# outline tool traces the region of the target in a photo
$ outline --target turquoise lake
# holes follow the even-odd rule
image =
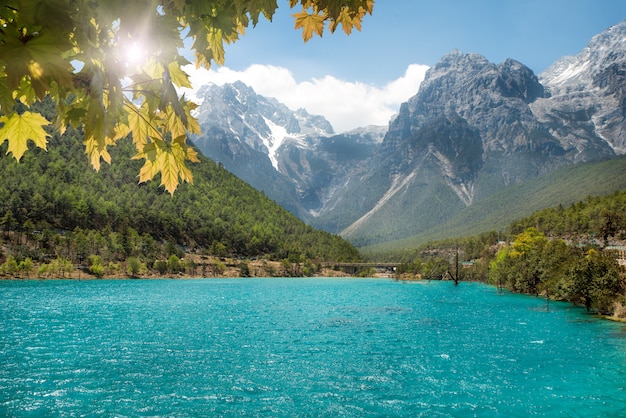
[[[626,416],[626,325],[594,318],[573,305],[503,292],[483,284],[442,282],[401,283],[382,279],[312,279],[103,280],[81,281],[0,281],[0,416],[35,417],[113,416],[118,417],[240,417],[333,417],[392,416],[426,417],[509,416],[610,417]]]

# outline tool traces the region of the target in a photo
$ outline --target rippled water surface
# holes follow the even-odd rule
[[[269,416],[567,416],[626,416],[626,326],[586,316],[580,309],[535,298],[508,294],[484,285],[446,282],[403,283],[374,279],[211,279],[203,280],[31,281],[0,281],[0,416]]]

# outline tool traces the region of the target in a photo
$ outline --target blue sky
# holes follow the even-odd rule
[[[512,57],[539,73],[561,56],[575,54],[585,46],[592,36],[626,18],[626,0],[477,0],[473,1],[437,0],[379,0],[375,2],[374,14],[365,18],[362,31],[346,36],[343,32],[327,33],[321,39],[317,37],[305,44],[293,27],[292,10],[287,7],[286,0],[282,0],[273,22],[262,21],[239,41],[227,48],[227,66],[234,69],[242,69],[253,63],[283,66],[294,72],[297,80],[331,75],[348,80],[382,84],[402,75],[408,65],[414,63],[432,66],[444,55],[454,49],[482,54],[495,64]]]
[[[227,47],[225,68],[216,68],[212,73],[221,73],[222,77],[197,76],[196,82],[229,82],[238,77],[262,94],[275,97],[292,107],[304,107],[312,113],[323,113],[339,131],[367,124],[384,124],[400,104],[416,93],[426,67],[436,64],[440,58],[454,49],[481,54],[497,64],[511,57],[528,66],[538,74],[563,55],[574,55],[581,51],[593,36],[626,18],[626,0],[422,0],[376,0],[373,15],[365,18],[361,32],[355,31],[348,37],[339,29],[335,34],[325,33],[323,38],[316,37],[304,44],[299,31],[294,31],[294,22],[286,0],[279,0],[279,9],[271,23],[263,20],[237,42]],[[350,94],[351,88],[362,90],[358,97],[379,96],[378,117],[366,116],[364,107],[348,102],[334,106],[324,104],[321,98],[312,106],[304,97],[293,97],[300,93],[311,96],[316,90],[322,95],[332,91]],[[389,97],[384,94],[391,87],[396,93],[404,89],[404,97]],[[363,116],[351,118],[346,112],[352,108]],[[281,93],[272,93],[281,89],[277,84],[281,78],[287,82]],[[342,110],[345,114],[333,118],[333,113]],[[330,81],[331,88],[323,82]],[[370,106],[377,107],[372,100]]]

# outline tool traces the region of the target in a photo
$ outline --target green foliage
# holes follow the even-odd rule
[[[27,257],[19,263],[18,268],[20,272],[29,273],[33,270],[34,266],[33,260],[29,257]]]
[[[340,237],[313,229],[210,160],[200,157],[202,163],[191,168],[196,179],[194,186],[182,185],[174,196],[166,195],[155,183],[138,186],[134,184],[138,163],[129,159],[133,152],[131,143],[121,143],[110,152],[118,164],[103,167],[98,174],[89,169],[88,162],[82,159],[81,131],[69,129],[62,135],[53,132],[51,139],[52,146],[48,152],[33,151],[24,155],[19,165],[6,156],[0,156],[0,213],[6,242],[11,241],[11,254],[17,255],[17,248],[25,236],[18,231],[27,232],[30,251],[25,255],[41,262],[51,257],[63,256],[80,265],[90,254],[102,257],[103,263],[120,261],[132,256],[152,262],[173,254],[183,258],[183,249],[219,256],[265,256],[278,260],[293,254],[302,254],[307,259],[327,261],[355,261],[360,257],[355,248]],[[39,104],[38,111],[49,112],[48,101]]]
[[[500,287],[505,287],[516,292],[532,294],[543,293],[547,296],[582,304],[588,309],[603,314],[611,314],[615,303],[623,296],[624,290],[622,276],[618,268],[616,259],[612,255],[591,249],[586,254],[582,254],[580,249],[566,244],[563,240],[557,239],[547,241],[544,235],[534,228],[530,228],[518,235],[513,243],[502,248],[491,262],[488,275],[490,281]]]
[[[226,270],[226,265],[222,262],[218,260],[219,261],[216,261],[214,265],[216,274],[221,274],[225,272]]]
[[[32,140],[40,149],[47,149],[48,127],[52,124],[62,131],[82,125],[85,134],[83,143],[91,165],[98,171],[102,161],[111,162],[110,147],[130,134],[135,148],[133,159],[144,160],[139,172],[139,181],[144,182],[160,174],[162,186],[172,194],[181,181],[192,182],[193,176],[186,162],[198,162],[197,153],[186,143],[188,134],[199,133],[199,126],[192,113],[196,105],[177,95],[176,88],[191,87],[188,75],[180,67],[189,63],[181,54],[184,38],[191,40],[197,66],[210,67],[212,63],[224,64],[225,45],[237,41],[250,24],[256,25],[262,15],[270,21],[277,8],[276,0],[220,0],[208,2],[204,0],[110,0],[106,1],[76,0],[4,0],[0,5],[0,114],[0,145],[8,140],[8,151],[19,161]],[[301,6],[301,11],[293,15],[296,29],[302,29],[303,40],[307,41],[315,34],[321,36],[327,24],[331,34],[340,24],[348,35],[354,27],[360,31],[362,18],[373,9],[373,0],[290,0],[289,7]],[[33,111],[32,106],[47,95],[55,108],[55,118],[47,119]]]
[[[251,275],[249,265],[247,262],[240,262],[238,267],[240,272],[240,277],[250,277]]]
[[[42,277],[59,278],[64,278],[68,275],[74,270],[74,266],[72,262],[68,259],[63,257],[57,257],[56,259],[49,262],[49,263],[40,265],[38,270],[38,274]]]
[[[102,264],[99,263],[90,265],[89,270],[90,273],[98,277],[102,277],[105,271],[105,267]]]
[[[0,266],[0,272],[7,275],[12,276],[16,275],[19,269],[18,268],[18,264],[16,260],[12,255],[8,256],[4,263],[3,262]]]
[[[37,272],[37,276],[41,278],[47,276],[49,272],[49,265],[47,264],[41,264],[38,269]]]
[[[183,266],[180,259],[175,255],[173,253],[169,258],[167,264],[169,273],[174,273],[174,274],[179,272],[183,270]]]
[[[614,314],[624,302],[626,289],[624,269],[620,269],[612,251],[598,251],[599,242],[593,238],[593,229],[604,231],[603,240],[624,238],[623,214],[626,209],[626,192],[622,191],[601,197],[590,197],[567,208],[560,205],[555,208],[539,211],[526,218],[513,222],[509,228],[515,233],[509,241],[505,235],[492,232],[473,237],[436,241],[422,246],[416,251],[405,253],[405,263],[398,266],[398,273],[420,273],[425,278],[437,278],[438,273],[450,265],[451,253],[459,247],[464,260],[475,260],[469,269],[461,271],[461,280],[482,280],[515,292],[539,295],[558,300],[565,300],[586,306],[588,310],[607,315]]]
[[[540,272],[538,268],[543,257],[547,255],[544,251],[547,241],[546,236],[534,228],[531,228],[519,234],[510,246],[506,246],[497,253],[494,260],[490,263],[489,276],[491,282],[496,284],[500,287],[504,286],[516,292],[534,294],[538,294],[540,286]]]
[[[443,249],[441,253],[432,254],[427,251],[421,252],[419,256],[410,261],[398,265],[396,269],[396,274],[400,275],[407,274],[419,274],[423,279],[430,280],[441,280],[447,277],[447,273],[452,272],[456,270],[456,261],[454,253],[457,249],[454,247]]]
[[[126,264],[127,274],[132,277],[136,277],[147,272],[147,268],[145,264],[140,261],[137,257],[131,256],[126,260]]]
[[[159,274],[163,274],[167,272],[168,266],[167,261],[163,260],[155,260],[154,264],[153,265],[153,269],[157,271]]]
[[[619,239],[626,237],[626,217],[622,214],[626,213],[626,191],[618,191],[606,196],[588,197],[565,208],[561,205],[536,212],[511,224],[511,230],[514,234],[532,225],[546,232],[550,236],[554,236],[601,237],[606,244],[611,237]]]
[[[194,275],[196,271],[197,266],[195,262],[193,260],[189,259],[184,259],[186,260],[182,260],[182,268],[186,274]]]
[[[110,261],[105,268],[105,273],[107,274],[114,275],[118,275],[121,270],[121,265],[119,262],[115,263],[111,261]]]
[[[88,257],[88,265],[91,266],[98,265],[102,265],[103,263],[102,256],[93,254]]]
[[[106,269],[103,264],[103,260],[101,256],[92,254],[88,258],[89,272],[94,275],[101,278],[104,274]]]
[[[586,256],[577,260],[570,268],[568,272],[568,277],[570,280],[570,299],[574,301],[585,305],[588,310],[593,310],[602,314],[608,314],[612,313],[613,306],[618,297],[621,296],[624,290],[622,281],[619,274],[616,261],[613,257],[591,249]]]

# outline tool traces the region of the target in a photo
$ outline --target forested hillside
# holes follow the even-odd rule
[[[607,196],[589,197],[566,208],[562,205],[538,211],[527,217],[512,223],[510,227],[512,233],[519,233],[530,227],[535,227],[549,236],[568,237],[574,239],[584,239],[588,241],[598,241],[602,244],[607,245],[610,239],[622,241],[626,239],[626,191],[619,191]]]
[[[49,140],[48,152],[36,149],[25,154],[19,164],[7,153],[6,144],[0,147],[0,222],[4,232],[4,256],[15,255],[18,260],[27,256],[38,261],[61,256],[70,258],[75,262],[83,262],[93,254],[112,260],[123,260],[130,256],[139,257],[147,262],[170,255],[163,253],[161,244],[208,255],[242,257],[265,256],[270,259],[337,261],[356,260],[359,256],[355,248],[341,238],[309,227],[268,198],[208,159],[192,165],[194,184],[182,184],[172,196],[154,181],[138,184],[137,174],[141,166],[141,162],[131,160],[133,147],[130,141],[122,141],[111,150],[113,165],[103,164],[100,172],[95,172],[90,166],[82,144],[82,133],[78,130],[69,130],[62,135],[54,132]]]
[[[626,269],[619,264],[620,252],[626,250],[626,191],[620,191],[607,196],[588,198],[566,207],[561,205],[536,212],[529,216],[511,223],[507,231],[486,233],[476,236],[433,242],[420,248],[407,263],[399,267],[399,273],[416,273],[429,278],[441,278],[446,272],[455,271],[454,261],[457,250],[463,267],[459,273],[460,279],[486,281],[515,292],[539,295],[554,299],[571,301],[585,306],[595,312],[626,319]]]

